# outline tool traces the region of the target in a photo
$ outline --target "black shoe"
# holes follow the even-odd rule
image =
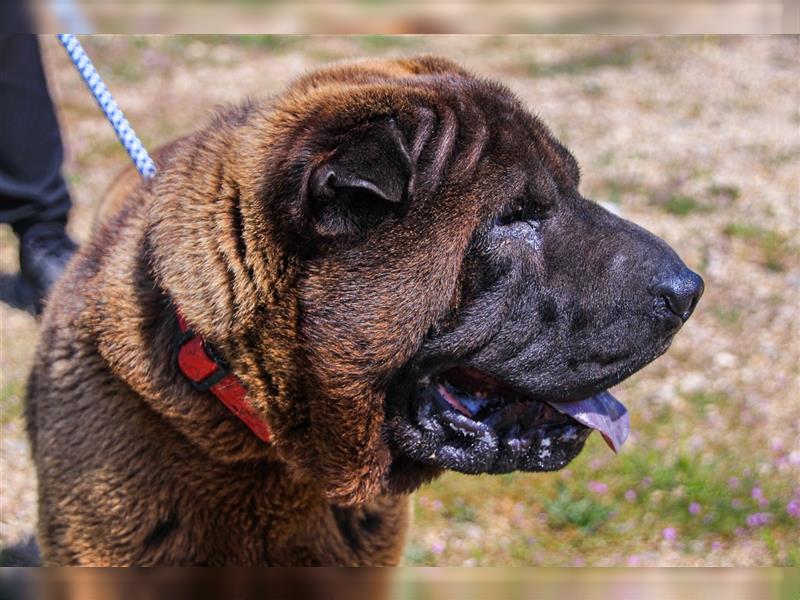
[[[64,224],[59,222],[35,223],[22,233],[20,241],[20,270],[23,278],[33,291],[33,298],[37,313],[41,312],[47,293],[62,274],[67,264],[77,248],[76,244],[69,238],[65,231]]]

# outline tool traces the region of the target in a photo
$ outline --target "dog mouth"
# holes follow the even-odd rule
[[[487,373],[470,367],[458,366],[419,380],[409,400],[398,404],[387,418],[394,442],[401,452],[416,461],[465,473],[502,473],[516,470],[529,471],[550,471],[562,468],[578,455],[591,432],[597,430],[612,450],[618,451],[629,435],[629,418],[626,408],[605,389],[578,401],[556,402],[529,397]]]

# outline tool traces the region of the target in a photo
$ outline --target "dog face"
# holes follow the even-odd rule
[[[604,391],[664,352],[702,294],[702,282],[663,241],[580,196],[578,165],[566,149],[504,87],[474,77],[448,61],[426,58],[335,67],[300,79],[274,104],[241,117],[249,132],[241,150],[243,164],[243,202],[249,202],[248,239],[285,253],[296,266],[292,297],[297,303],[295,330],[286,334],[298,342],[290,402],[277,400],[267,409],[284,458],[321,485],[327,495],[340,502],[361,502],[380,492],[410,490],[445,467],[468,473],[557,470],[578,454],[593,426],[618,445],[625,433],[614,430],[624,409]]]
[[[702,280],[687,269],[665,242],[578,195],[573,177],[563,188],[548,183],[555,178],[546,164],[539,163],[539,173],[533,176],[545,185],[519,184],[524,193],[476,232],[464,259],[458,308],[434,326],[401,379],[389,407],[396,446],[413,459],[468,473],[554,470],[564,466],[579,453],[592,428],[600,430],[615,451],[627,436],[625,409],[606,390],[666,351],[674,335],[693,310],[702,291]]]

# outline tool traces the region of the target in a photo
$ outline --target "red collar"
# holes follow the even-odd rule
[[[271,434],[268,424],[246,400],[247,390],[238,377],[231,372],[227,364],[217,356],[212,347],[190,329],[185,319],[180,312],[177,312],[178,323],[182,335],[179,341],[178,364],[181,371],[189,380],[195,390],[202,392],[210,391],[214,395],[235,415],[249,427],[255,435],[265,442],[271,441]]]

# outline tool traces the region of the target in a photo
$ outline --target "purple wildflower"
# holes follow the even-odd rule
[[[700,514],[701,510],[701,506],[699,503],[695,502],[691,502],[689,506],[689,513],[693,515],[697,515]]]
[[[433,510],[438,512],[442,510],[444,505],[439,499],[433,501],[431,507]]]
[[[728,478],[728,487],[732,489],[736,489],[740,486],[740,481],[738,477],[733,476]]]
[[[786,509],[787,513],[791,516],[795,518],[800,518],[800,500],[794,499],[787,504]]]
[[[763,526],[768,524],[771,519],[772,515],[769,513],[754,513],[749,515],[746,520],[748,527],[754,528]]]
[[[638,555],[634,554],[629,556],[627,561],[627,565],[631,567],[635,567],[640,566],[641,562],[641,558]]]
[[[663,538],[667,541],[673,541],[677,539],[677,530],[673,527],[667,527],[663,529],[662,534]]]
[[[764,495],[762,489],[759,487],[754,487],[751,492],[752,497],[758,504],[761,508],[765,508],[769,503],[767,499]]]
[[[593,480],[588,483],[588,489],[592,492],[598,494],[604,494],[608,491],[608,487],[605,483]]]
[[[633,489],[629,489],[625,492],[624,496],[625,500],[629,502],[635,502],[637,498],[637,494],[636,493]]]
[[[652,483],[652,477],[648,476],[645,476],[641,481],[642,486],[645,487],[649,487]]]
[[[438,541],[433,543],[431,547],[431,551],[436,555],[441,555],[443,552],[445,548],[445,543],[441,541]]]
[[[711,546],[712,551],[717,551],[721,549],[722,549],[722,543],[719,541],[714,541]]]
[[[737,498],[733,498],[731,501],[731,507],[735,509],[740,509],[743,507],[743,503],[741,499]]]

